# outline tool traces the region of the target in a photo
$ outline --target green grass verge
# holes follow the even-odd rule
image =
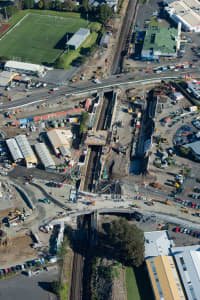
[[[13,59],[36,63],[51,63],[55,61],[55,60],[63,50],[63,46],[65,42],[67,33],[72,35],[81,27],[88,27],[87,20],[77,17],[74,18],[71,13],[70,15],[65,13],[61,15],[56,13],[57,14],[49,15],[50,11],[43,11],[42,10],[43,14],[39,13],[32,13],[31,9],[31,14],[26,17],[19,26],[15,28],[4,37],[0,42],[0,56],[6,56]],[[16,17],[15,22],[20,20]],[[20,14],[20,18],[24,15]]]
[[[126,267],[126,282],[127,296],[127,300],[141,300],[137,284],[134,271],[133,272],[133,268],[129,267]]]
[[[61,283],[61,286],[59,292],[59,299],[62,300],[68,300],[68,298],[69,288],[67,284],[63,283]]]
[[[72,67],[72,61],[76,59],[82,55],[80,54],[81,48],[88,48],[92,46],[96,42],[98,35],[98,33],[94,32],[93,31],[90,35],[82,45],[76,50],[70,50],[67,54],[67,52],[62,55],[62,65],[61,63],[60,68],[61,66],[65,69],[68,69]]]

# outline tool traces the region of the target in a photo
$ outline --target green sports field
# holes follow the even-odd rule
[[[5,37],[0,41],[0,56],[6,56],[14,60],[21,60],[25,62],[39,63],[50,63],[54,62],[58,55],[62,52],[64,43],[66,42],[66,34],[68,34],[68,38],[74,33],[81,27],[87,27],[87,21],[83,19],[79,18],[67,17],[61,17],[50,15],[31,14],[27,14],[25,18],[18,26],[11,31],[9,31]]]

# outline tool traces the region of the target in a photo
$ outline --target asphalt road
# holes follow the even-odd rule
[[[48,92],[44,92],[38,93],[29,97],[19,99],[9,102],[3,103],[0,107],[0,111],[6,111],[11,110],[18,107],[29,106],[27,105],[37,104],[44,101],[41,99],[47,99],[45,103],[50,102],[57,102],[59,97],[64,96],[71,96],[72,94],[76,94],[87,93],[90,89],[90,91],[94,90],[94,93],[98,89],[110,88],[115,87],[122,85],[127,85],[137,83],[137,81],[141,80],[144,82],[149,80],[160,79],[178,78],[178,77],[188,73],[193,74],[200,74],[196,69],[188,69],[190,70],[179,69],[181,70],[178,72],[167,71],[163,73],[161,78],[160,74],[146,74],[142,72],[136,73],[128,73],[122,77],[116,76],[112,76],[109,78],[102,80],[102,83],[98,84],[91,82],[85,82],[78,85],[63,86],[57,91],[53,94],[49,94]]]
[[[16,276],[16,277],[4,280],[0,280],[0,299],[9,300],[36,300],[34,299],[43,300],[55,300],[57,299],[55,295],[49,292],[49,283],[55,280],[57,280],[58,275],[56,270],[52,270],[50,271],[44,271],[40,274],[34,276],[30,278],[26,276],[22,275]]]

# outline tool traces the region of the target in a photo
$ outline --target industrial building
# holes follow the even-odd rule
[[[170,256],[161,255],[161,256],[150,258],[146,260],[146,263],[148,272],[152,287],[155,299],[158,300],[165,300],[163,299],[170,300],[186,300],[176,269],[174,262],[172,257]],[[192,298],[193,300],[198,298]]]
[[[10,60],[5,63],[4,69],[8,71],[17,72],[23,73],[31,75],[35,75],[44,76],[45,74],[45,68],[43,66],[35,64],[20,62],[16,61],[12,61]]]
[[[86,28],[79,28],[79,29],[70,39],[66,44],[70,49],[76,50],[86,39],[90,34],[90,30]]]
[[[144,233],[145,239],[145,259],[162,255],[168,255],[170,254],[170,250],[173,245],[173,241],[169,239],[168,232],[166,231],[155,231],[151,232],[146,232]]]
[[[20,149],[25,161],[27,168],[35,167],[37,164],[37,159],[27,139],[25,135],[19,135],[15,137],[15,139],[19,148]]]
[[[188,91],[192,93],[194,97],[197,97],[195,98],[200,99],[200,81],[192,80],[194,81],[189,81],[187,82],[188,90]]]
[[[47,135],[51,145],[56,155],[59,156],[59,155],[71,157],[71,153],[70,149],[71,147],[71,143],[72,135],[71,130],[55,129],[48,131]]]
[[[13,138],[11,138],[6,140],[6,143],[11,155],[14,162],[20,162],[24,157],[15,139]]]
[[[178,25],[179,21],[182,25],[182,27],[185,31],[196,32],[200,32],[200,2],[196,0],[176,0],[172,1],[166,0],[162,2],[166,5],[165,10],[174,22],[175,21]]]
[[[178,30],[174,28],[170,28],[158,26],[149,26],[149,28],[147,29],[145,37],[141,54],[141,60],[159,61],[161,57],[176,57],[177,53],[178,43]]]
[[[17,74],[12,72],[5,71],[1,71],[3,72],[0,72],[0,87],[5,87],[9,85],[9,84],[14,78]]]
[[[36,152],[41,162],[45,169],[46,170],[52,171],[56,171],[56,165],[54,161],[49,152],[49,151],[44,143],[38,143],[34,145],[35,149]]]
[[[193,152],[192,153],[196,159],[197,158],[199,161],[200,159],[200,141],[196,141],[188,144],[183,145],[184,148],[189,149]]]
[[[176,262],[180,277],[184,286],[187,297],[188,300],[200,300],[200,245],[191,245],[193,246],[176,247],[172,249],[172,253]]]

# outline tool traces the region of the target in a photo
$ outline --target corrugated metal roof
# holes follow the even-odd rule
[[[179,272],[181,278],[187,295],[188,300],[200,300],[200,286],[199,269],[198,271],[200,264],[200,245],[191,245],[193,246],[178,247],[172,248],[172,253],[176,261],[176,262]]]
[[[71,153],[68,147],[64,146],[61,146],[59,149],[62,155],[65,156],[69,156],[70,158],[71,154]]]
[[[169,300],[185,300],[185,296],[184,296],[182,288],[172,257],[168,256],[160,256],[152,258],[146,260],[147,267],[151,281],[155,297],[156,300],[166,299]]]
[[[27,139],[25,135],[19,135],[15,137],[15,139],[25,159],[27,163],[37,164],[37,159]]]
[[[34,145],[35,147],[36,152],[45,168],[51,168],[49,167],[53,168],[51,169],[56,168],[56,165],[47,148],[45,144],[43,143],[39,143]]]
[[[22,153],[15,139],[13,138],[9,138],[11,139],[6,140],[6,143],[8,147],[12,157],[14,161],[16,161],[20,159],[23,159],[24,158]]]
[[[200,141],[195,141],[197,142],[190,143],[183,146],[184,148],[188,148],[192,150],[195,154],[200,155]]]
[[[67,45],[71,46],[75,46],[77,48],[80,46],[89,35],[90,34],[90,30],[86,28],[80,28],[70,39],[67,43]]]

